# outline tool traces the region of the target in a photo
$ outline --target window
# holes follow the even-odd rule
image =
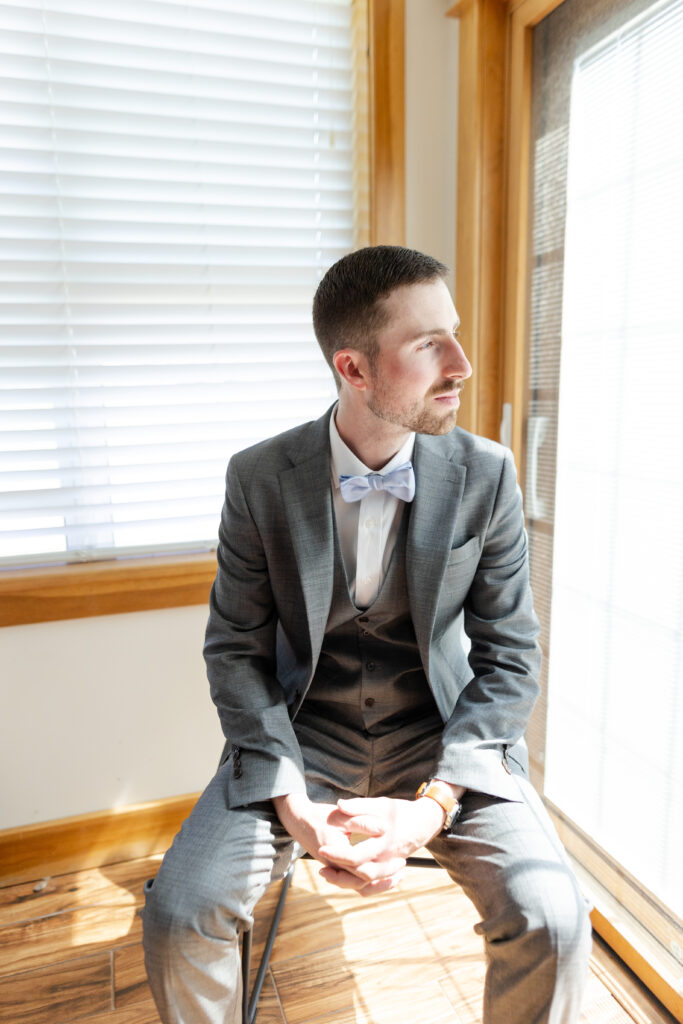
[[[683,767],[677,747],[683,731],[682,665],[683,641],[683,464],[675,453],[675,440],[683,435],[683,408],[676,395],[683,368],[680,344],[683,322],[677,297],[683,212],[678,195],[683,156],[683,133],[678,106],[683,84],[679,55],[683,40],[683,3],[676,0],[630,2],[613,15],[584,0],[567,0],[534,28],[531,125],[530,255],[528,297],[525,493],[532,577],[545,654],[542,702],[528,737],[537,779],[559,822],[565,844],[599,886],[618,899],[648,949],[661,951],[662,972],[675,992],[683,902],[680,866]]]
[[[311,294],[327,266],[353,246],[368,241],[367,169],[364,164],[364,76],[363,5],[344,0],[213,0],[191,5],[151,0],[96,9],[84,0],[25,0],[1,7],[3,100],[0,109],[0,159],[3,165],[2,322],[0,561],[6,566],[80,561],[143,552],[208,550],[215,542],[226,461],[235,450],[322,412],[334,397],[333,381],[314,340],[310,323]]]
[[[547,744],[545,787],[547,795],[605,847],[618,851],[618,860],[663,902],[683,916],[683,891],[679,868],[683,824],[677,811],[683,779],[675,776],[677,738],[683,735],[682,663],[683,551],[679,536],[683,513],[683,460],[672,458],[668,440],[683,436],[683,408],[676,395],[683,370],[675,268],[682,224],[676,195],[683,158],[683,133],[674,105],[683,83],[677,54],[683,43],[683,5],[668,4],[645,12],[576,60],[573,76],[569,133],[557,426]],[[567,771],[567,742],[578,731],[588,743],[580,762]],[[648,829],[633,829],[633,805],[648,808]]]

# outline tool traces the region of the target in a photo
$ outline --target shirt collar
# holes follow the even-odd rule
[[[335,488],[340,489],[339,476],[344,475],[352,476],[356,475],[363,476],[373,471],[368,467],[354,454],[340,437],[335,421],[337,405],[335,406],[330,417],[329,434],[330,438],[332,482]],[[412,459],[415,441],[415,432],[409,435],[401,449],[378,471],[382,475]]]

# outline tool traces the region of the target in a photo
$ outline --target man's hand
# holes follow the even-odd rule
[[[320,872],[323,877],[341,887],[358,888],[348,884],[348,876],[372,883],[385,876],[385,865],[400,863],[404,868],[407,857],[426,844],[443,827],[444,813],[435,800],[427,799],[411,800],[383,798],[358,798],[338,801],[337,807],[341,815],[341,831],[348,834],[361,833],[369,837],[355,845],[339,843],[335,834],[319,847],[320,857],[328,865]],[[392,870],[393,885],[387,887],[393,888],[399,879]]]
[[[379,819],[367,815],[365,821],[355,820],[352,815],[344,813],[337,804],[313,803],[305,794],[291,794],[273,799],[274,807],[282,824],[289,833],[312,857],[326,865],[320,872],[323,877],[341,887],[353,889],[365,895],[381,893],[395,887],[400,872],[405,865],[404,859],[386,856],[382,862],[373,868],[359,872],[345,866],[353,860],[353,848],[350,837],[353,832],[376,838],[382,836],[385,826]],[[327,849],[338,851],[343,860],[338,862],[322,850]]]

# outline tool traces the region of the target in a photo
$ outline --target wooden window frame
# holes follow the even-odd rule
[[[456,270],[456,304],[467,333],[468,354],[474,369],[473,382],[465,391],[460,424],[475,432],[499,440],[504,402],[511,406],[509,441],[522,479],[525,471],[524,442],[525,383],[527,370],[526,337],[528,320],[527,273],[529,249],[529,206],[533,28],[564,0],[460,0],[446,12],[460,21]],[[590,918],[596,931],[678,1020],[683,1020],[683,994],[676,989],[673,959],[654,943],[620,902],[620,892],[608,890],[600,871],[599,852],[586,859],[590,872],[576,863],[581,884],[595,904]],[[566,840],[575,829],[549,801],[545,801],[561,836]]]
[[[215,556],[204,553],[198,554],[114,559],[33,569],[0,571],[0,626],[6,626],[207,603],[215,572]],[[400,0],[355,0],[368,19],[369,79],[370,243],[403,244],[405,232],[404,51],[405,1]]]

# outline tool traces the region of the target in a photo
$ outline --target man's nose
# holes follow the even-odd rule
[[[444,362],[444,376],[449,377],[456,377],[463,380],[469,378],[472,374],[472,368],[458,340],[453,338],[448,347],[447,351],[447,355]]]

